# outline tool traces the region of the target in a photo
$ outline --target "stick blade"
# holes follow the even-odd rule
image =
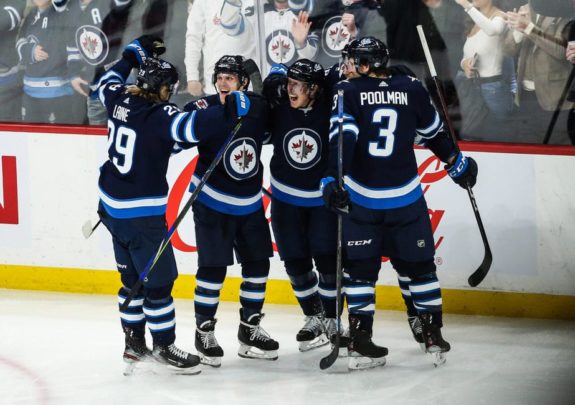
[[[332,346],[334,346],[331,352],[325,357],[320,360],[320,368],[321,370],[325,370],[329,368],[334,364],[337,359],[339,355],[339,342],[335,342],[337,343]]]
[[[471,287],[475,287],[479,285],[487,275],[490,269],[493,259],[492,254],[490,249],[488,249],[481,264],[477,270],[472,274],[468,277],[468,282]]]
[[[91,236],[93,227],[92,228],[92,224],[90,220],[87,220],[82,226],[82,233],[85,239],[87,239]]]

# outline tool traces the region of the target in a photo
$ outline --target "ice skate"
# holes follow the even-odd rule
[[[325,345],[329,343],[329,341],[326,335],[326,331],[322,316],[316,315],[314,316],[306,316],[304,325],[301,330],[297,334],[296,339],[299,343],[299,349],[302,353]]]
[[[443,339],[441,332],[441,327],[433,322],[433,314],[423,314],[419,316],[422,324],[423,330],[424,341],[426,353],[432,354],[434,366],[436,367],[445,363],[446,361],[446,354],[451,348],[449,343]]]
[[[145,336],[136,336],[134,329],[124,328],[125,338],[125,349],[123,355],[123,359],[126,364],[126,367],[123,373],[126,376],[132,375],[137,365],[141,362],[147,361],[151,359],[151,353],[146,344]]]
[[[272,339],[268,333],[259,325],[264,314],[253,314],[246,321],[242,315],[242,310],[240,309],[241,320],[238,331],[238,338],[240,345],[238,352],[238,356],[245,358],[272,360],[276,360],[278,357],[277,350],[280,348],[278,342]]]
[[[223,356],[223,350],[216,339],[214,329],[215,329],[216,319],[203,322],[196,330],[195,337],[195,344],[201,363],[207,365],[214,367],[221,367],[221,359]]]
[[[350,317],[350,342],[348,348],[348,354],[349,358],[348,363],[348,368],[351,370],[359,370],[372,368],[385,365],[387,361],[385,357],[388,353],[388,349],[385,347],[381,347],[374,344],[371,339],[372,335],[371,331],[363,329],[360,320],[354,317]]]
[[[426,353],[426,348],[425,346],[423,332],[421,322],[418,316],[408,316],[408,322],[413,335],[414,339],[419,345],[422,351]]]
[[[335,318],[324,318],[324,326],[326,330],[326,333],[330,340],[332,350],[335,344],[335,337],[337,333],[337,322]],[[338,357],[348,357],[348,346],[350,341],[349,338],[349,330],[344,330],[342,325],[340,325],[340,329],[341,333],[339,345],[339,352]]]
[[[199,357],[191,354],[178,348],[172,343],[171,345],[165,346],[154,345],[154,348],[152,354],[155,360],[162,364],[166,364],[169,369],[177,374],[185,374],[190,375],[199,374],[201,371],[199,367],[200,361]]]

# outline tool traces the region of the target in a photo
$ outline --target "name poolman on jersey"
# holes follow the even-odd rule
[[[387,104],[391,104],[408,105],[408,100],[406,92],[394,91],[376,91],[372,92],[360,92],[360,99],[361,105]]]

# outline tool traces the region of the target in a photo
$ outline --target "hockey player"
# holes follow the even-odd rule
[[[421,348],[425,351],[424,339],[420,320],[409,289],[410,278],[399,273],[397,273],[398,282],[403,299],[407,309],[408,323],[415,341],[419,344]],[[346,44],[342,52],[342,59],[341,64],[335,65],[329,72],[330,77],[342,75],[346,79],[353,79],[361,76],[357,71],[353,59],[349,57],[348,52],[349,44]],[[386,72],[387,76],[397,76],[401,75],[415,77],[417,76],[405,65],[395,65],[387,67]]]
[[[238,333],[240,347],[238,353],[240,357],[276,360],[279,343],[272,339],[260,325],[269,269],[269,259],[273,254],[270,231],[263,208],[261,191],[263,168],[260,162],[261,149],[265,136],[267,108],[262,97],[249,93],[250,115],[241,123],[241,127],[194,203],[193,208],[199,268],[196,275],[195,302],[196,330],[195,345],[199,353],[202,363],[215,367],[220,367],[223,351],[215,336],[216,314],[221,290],[228,266],[234,263],[234,251],[242,269],[243,282],[240,287],[240,323]],[[250,81],[241,56],[225,55],[216,62],[212,81],[219,94],[206,97],[187,105],[184,110],[193,110],[197,114],[223,108],[231,92],[247,89]],[[204,131],[207,142],[198,146],[199,158],[190,187],[192,192],[221,147],[221,140],[227,138],[233,127],[227,122],[214,119],[197,122],[198,130]]]
[[[126,48],[120,61],[99,80],[98,93],[109,114],[108,127],[108,159],[101,168],[99,180],[100,205],[99,212],[102,221],[113,236],[114,251],[123,286],[119,290],[118,300],[121,305],[157,250],[167,232],[165,218],[168,188],[166,174],[170,155],[181,148],[205,142],[204,133],[197,131],[196,124],[209,120],[224,120],[233,113],[222,108],[200,113],[184,113],[168,101],[178,82],[177,70],[170,63],[151,57],[162,54],[165,48],[160,38],[144,36],[131,42]],[[175,309],[171,293],[177,270],[172,248],[169,244],[144,282],[143,289],[120,314],[125,340],[124,360],[129,363],[128,373],[134,364],[149,357],[145,339],[145,327],[147,323],[153,338],[152,357],[184,374],[199,374],[199,358],[175,347]],[[139,66],[136,86],[124,86],[125,81],[131,70]],[[232,108],[236,105],[233,99],[227,104]],[[240,97],[236,92],[229,97]]]
[[[388,75],[386,68],[389,56],[385,44],[372,36],[350,42],[348,53],[361,77],[339,83],[336,87],[344,91],[343,142],[343,166],[345,190],[339,188],[333,176],[322,179],[323,194],[326,205],[344,216],[344,247],[346,257],[344,283],[348,303],[351,341],[349,345],[350,368],[368,368],[384,365],[388,349],[375,345],[371,339],[375,305],[374,292],[382,255],[388,256],[395,270],[404,277],[422,325],[425,346],[428,353],[436,353],[436,365],[445,361],[444,353],[450,350],[450,345],[442,337],[442,299],[434,261],[434,242],[426,203],[420,186],[413,144],[426,146],[446,164],[446,169],[454,181],[463,187],[475,185],[478,167],[473,159],[463,156],[443,130],[441,119],[431,102],[429,95],[417,79],[402,75]],[[338,124],[336,115],[332,115],[332,122],[330,143],[332,153],[337,151]],[[336,173],[336,152],[330,155],[330,173]]]
[[[328,343],[328,339],[335,330],[336,305],[335,301],[336,237],[336,216],[324,207],[319,183],[327,167],[329,122],[331,95],[325,93],[325,74],[322,66],[307,59],[299,59],[287,69],[284,65],[275,65],[264,83],[264,89],[272,108],[269,128],[271,135],[269,142],[274,145],[274,153],[270,162],[272,197],[271,211],[273,232],[280,256],[284,264],[296,297],[305,316],[305,324],[296,336],[300,351],[306,351]],[[317,273],[313,271],[314,263],[319,274],[319,290]],[[287,88],[282,90],[279,86],[284,86],[287,79]]]

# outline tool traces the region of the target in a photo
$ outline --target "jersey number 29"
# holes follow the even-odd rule
[[[124,126],[120,126],[117,131],[113,122],[109,119],[108,124],[108,149],[112,162],[121,174],[127,174],[131,169],[133,162],[133,156],[135,143],[137,135],[135,131]]]
[[[372,124],[378,124],[379,131],[378,136],[378,140],[369,143],[369,154],[375,157],[387,157],[391,155],[393,151],[395,136],[394,132],[395,132],[397,125],[397,113],[395,110],[386,108],[376,110],[373,114],[372,119]],[[386,120],[387,118],[387,126],[385,127],[381,124]]]

